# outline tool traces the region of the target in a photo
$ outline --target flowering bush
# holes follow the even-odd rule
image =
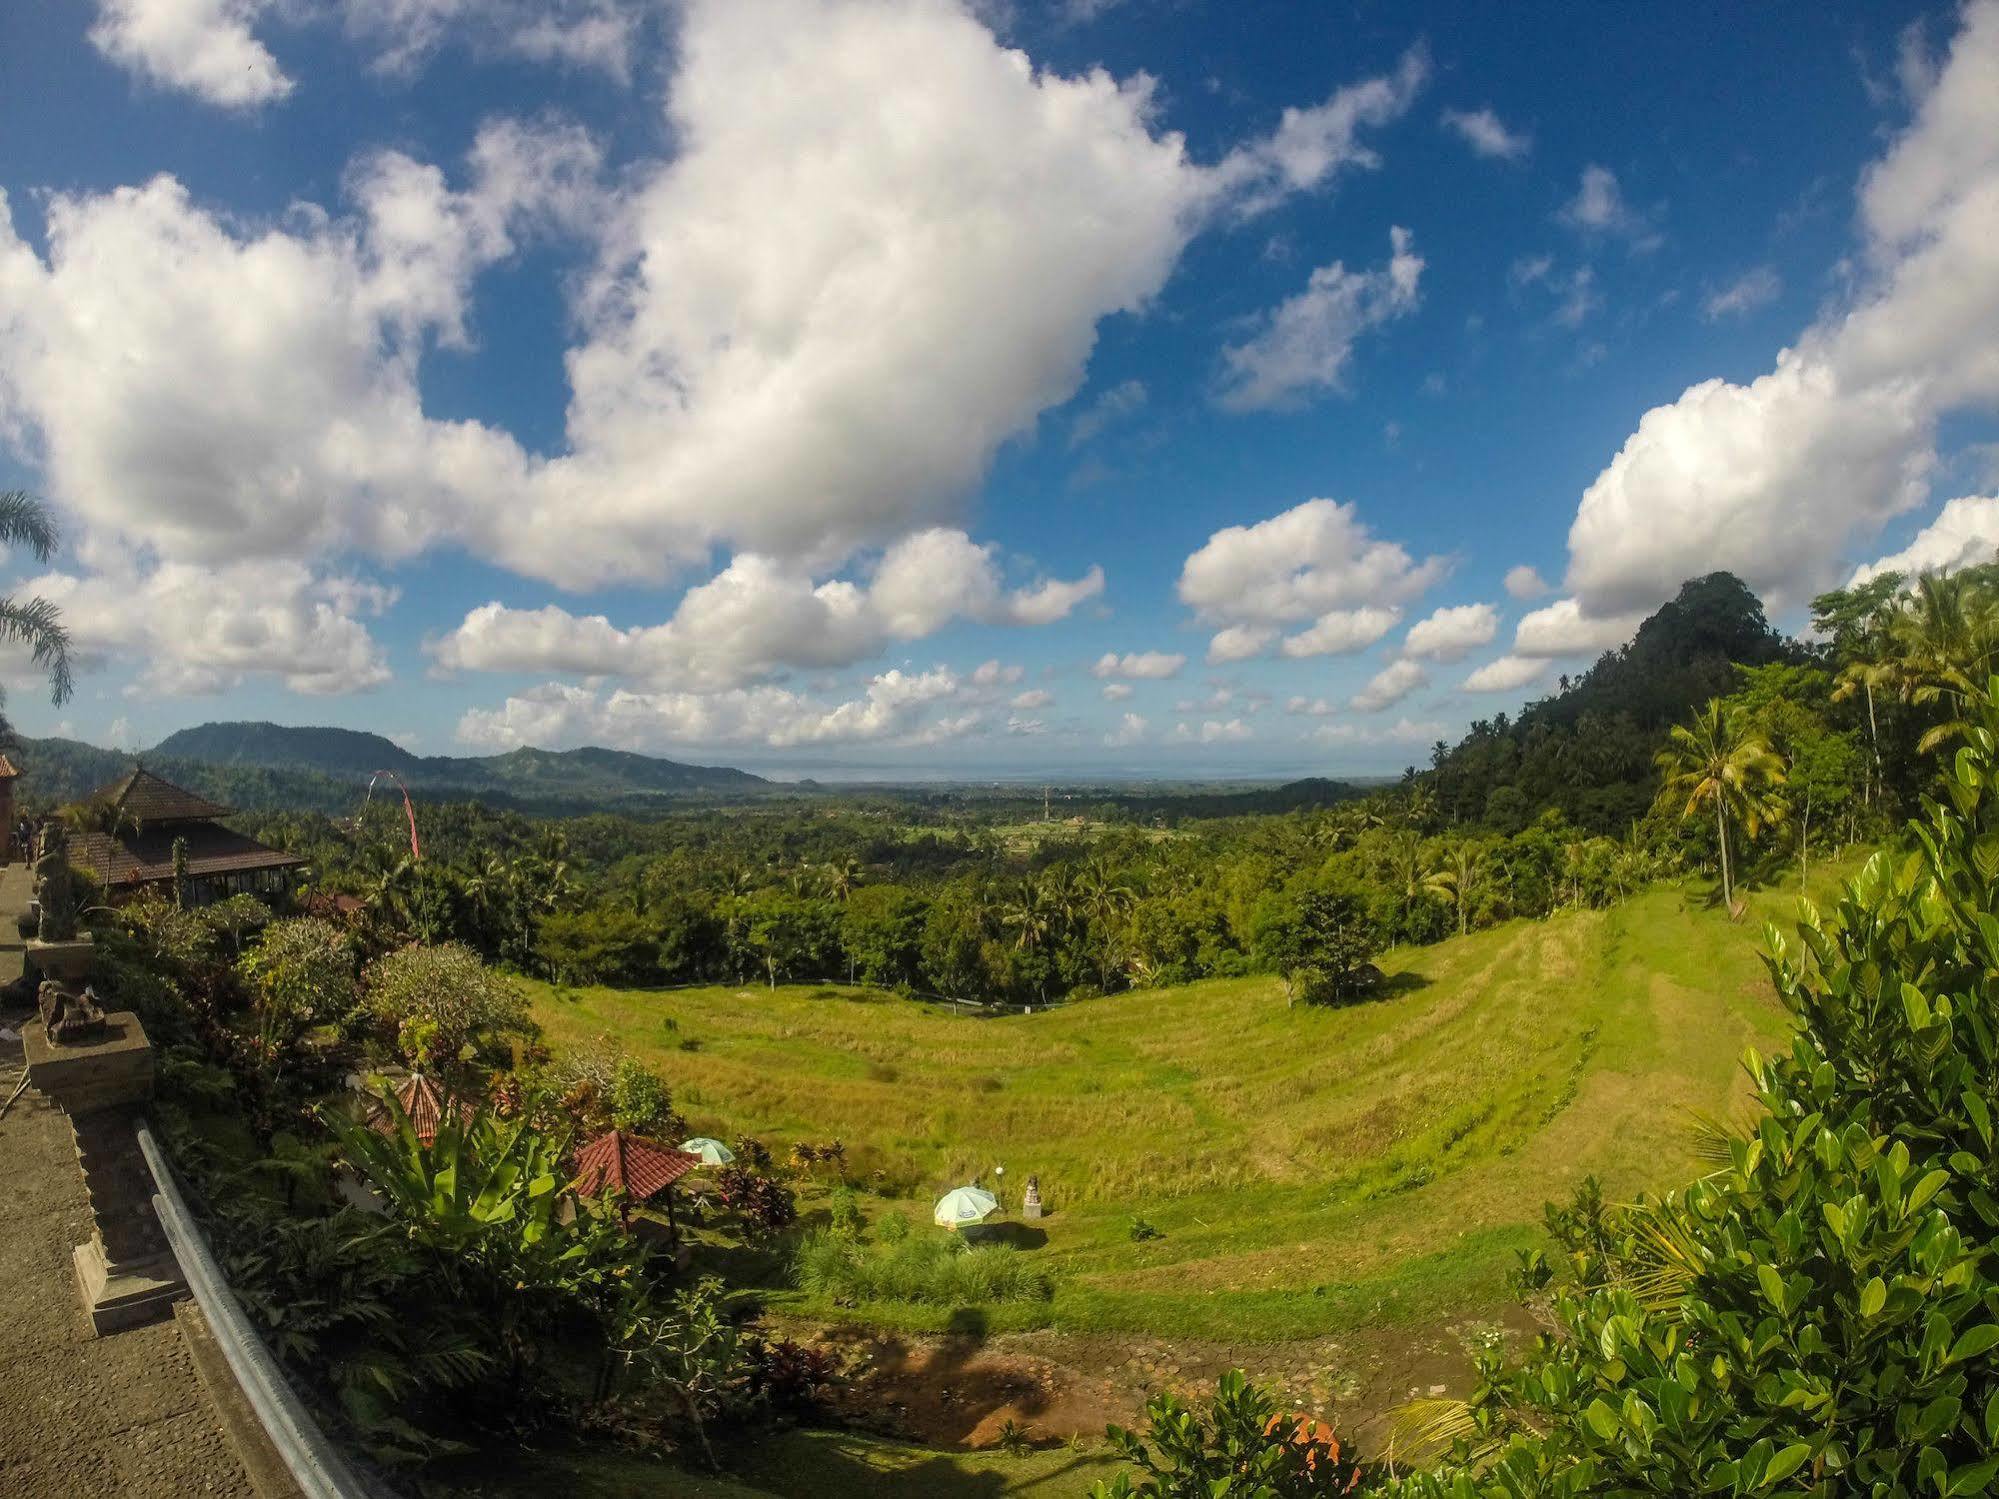
[[[497,1033],[525,1028],[528,1014],[525,1000],[512,982],[486,968],[474,952],[458,942],[431,946],[412,944],[385,954],[368,968],[366,982],[370,1012],[395,1029],[398,1049],[412,1067],[430,1068],[462,1058],[467,1049]]]

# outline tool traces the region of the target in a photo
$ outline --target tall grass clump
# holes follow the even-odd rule
[[[947,1306],[1044,1300],[1051,1295],[1050,1279],[1016,1250],[1002,1244],[969,1244],[956,1236],[911,1236],[892,1242],[871,1243],[832,1231],[813,1231],[802,1240],[795,1255],[794,1277],[801,1290],[843,1303],[890,1301]]]

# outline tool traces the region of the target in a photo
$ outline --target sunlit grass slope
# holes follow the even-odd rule
[[[1790,920],[1795,894],[1764,893],[1741,924],[1726,921],[1697,888],[1659,887],[1616,909],[1513,924],[1385,958],[1390,993],[1372,1003],[1336,1010],[1288,1009],[1274,979],[1219,981],[1108,998],[1038,1015],[985,1020],[944,1014],[898,998],[795,987],[721,987],[659,993],[537,988],[534,1010],[558,1050],[610,1038],[660,1067],[696,1130],[727,1137],[843,1139],[855,1174],[881,1169],[921,1213],[935,1192],[1004,1163],[1010,1199],[1032,1171],[1051,1209],[1038,1259],[1057,1281],[1052,1303],[992,1308],[989,1323],[1233,1339],[1308,1337],[1360,1324],[1474,1312],[1502,1301],[1513,1249],[1534,1241],[1543,1206],[1594,1172],[1614,1196],[1690,1177],[1689,1110],[1726,1112],[1743,1092],[1742,1050],[1778,1038],[1783,1022],[1758,956],[1762,919]],[[914,1327],[942,1325],[942,1310],[873,1304],[861,1316]],[[1163,1236],[1134,1243],[1131,1217],[1144,1216]]]

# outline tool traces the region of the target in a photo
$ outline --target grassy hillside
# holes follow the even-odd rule
[[[1660,887],[1615,910],[1514,923],[1440,946],[1389,955],[1390,995],[1344,1010],[1288,1010],[1273,979],[1222,981],[1110,998],[1040,1015],[984,1020],[945,1015],[901,999],[801,988],[717,988],[661,993],[537,990],[535,1011],[558,1049],[610,1036],[663,1069],[696,1130],[771,1140],[843,1138],[854,1171],[878,1171],[924,1220],[935,1192],[1004,1163],[1011,1193],[1034,1171],[1052,1210],[1037,1258],[1057,1279],[1051,1304],[993,1308],[988,1325],[1275,1341],[1498,1305],[1513,1249],[1534,1241],[1543,1204],[1595,1172],[1614,1195],[1689,1177],[1688,1110],[1726,1111],[1744,1087],[1737,1060],[1746,1045],[1774,1040],[1783,1024],[1756,953],[1762,917],[1789,918],[1792,896],[1768,892],[1742,925],[1730,925],[1693,889]],[[908,1328],[944,1325],[937,1310],[875,1304],[852,1314]],[[1163,1232],[1145,1243],[1129,1238],[1134,1213]]]

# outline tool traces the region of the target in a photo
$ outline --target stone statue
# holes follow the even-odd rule
[[[1043,1214],[1043,1206],[1038,1183],[1038,1175],[1029,1175],[1022,1203],[1022,1217],[1028,1220],[1039,1220]]]
[[[93,989],[87,985],[80,994],[53,980],[45,980],[38,987],[37,1000],[46,1035],[52,1045],[69,1045],[96,1038],[106,1029],[106,1018]]]
[[[44,830],[34,872],[34,890],[39,912],[38,939],[44,942],[73,941],[77,935],[77,907],[73,876],[67,857],[66,839],[60,829],[51,823]]]

